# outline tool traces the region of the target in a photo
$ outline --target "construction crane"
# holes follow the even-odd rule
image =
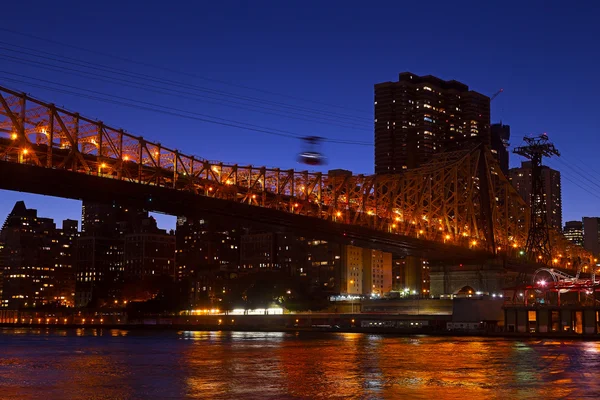
[[[503,92],[503,89],[502,88],[499,90],[493,95],[492,96],[490,99],[490,102],[494,100],[499,94]]]

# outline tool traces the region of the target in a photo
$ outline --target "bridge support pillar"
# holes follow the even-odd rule
[[[404,280],[405,284],[405,289],[409,289],[411,294],[422,294],[423,284],[423,263],[421,258],[414,256],[407,256],[405,259]]]
[[[477,265],[472,265],[462,264],[434,265],[430,266],[430,292],[433,297],[439,297],[443,295],[456,295],[462,290],[471,290],[473,295],[478,292],[481,294],[493,296],[501,296],[505,287],[515,285],[511,280],[512,274],[506,270],[503,266],[492,262],[488,262]]]

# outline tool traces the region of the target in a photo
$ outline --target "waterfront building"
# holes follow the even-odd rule
[[[343,249],[341,260],[341,268],[342,294],[351,295],[382,296],[388,293],[392,290],[392,255],[381,251],[361,248],[356,246],[346,245]]]
[[[73,288],[74,284],[73,265],[73,247],[77,237],[77,221],[64,220],[62,229],[57,228],[52,219],[39,217],[36,209],[28,209],[23,201],[19,201],[15,205],[5,221],[0,232],[1,252],[0,258],[2,275],[2,307],[12,309],[20,309],[46,305],[73,306]]]
[[[80,307],[87,306],[93,299],[97,300],[95,305],[110,304],[121,298],[124,281],[138,281],[147,277],[162,275],[175,276],[175,237],[158,228],[154,219],[144,210],[137,209],[116,203],[109,204],[88,202],[82,202],[82,235],[77,242],[75,304]]]

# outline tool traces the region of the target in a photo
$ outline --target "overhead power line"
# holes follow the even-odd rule
[[[64,64],[76,66],[117,75],[126,76],[129,80],[133,79],[138,80],[145,80],[166,85],[179,87],[226,97],[227,100],[234,98],[250,102],[264,104],[281,108],[286,110],[292,110],[308,112],[312,115],[317,115],[340,119],[346,122],[362,123],[371,122],[371,119],[352,115],[292,105],[270,100],[253,97],[201,86],[195,85],[188,82],[177,81],[145,74],[134,71],[125,70],[97,63],[93,63],[26,47],[0,41],[4,45],[32,51],[35,53],[3,47],[0,49],[14,53],[22,54],[46,60],[45,63],[36,62],[31,60],[27,61],[43,65],[47,64],[47,60]],[[53,57],[43,56],[39,54],[47,54]]]
[[[127,87],[135,88],[155,93],[162,94],[213,104],[221,105],[234,108],[271,115],[298,120],[341,127],[341,128],[357,130],[366,132],[366,128],[361,128],[356,125],[352,124],[347,125],[327,117],[313,116],[306,114],[287,110],[285,115],[282,110],[278,110],[273,108],[233,101],[205,95],[201,96],[191,92],[147,84],[140,84],[129,79],[123,79],[62,66],[55,66],[51,64],[4,55],[0,53],[0,59],[18,63],[24,65],[29,65],[51,71],[67,74],[70,76],[77,76],[98,81],[116,84]]]
[[[243,85],[190,73],[135,60],[120,56],[106,53],[95,50],[84,48],[70,44],[25,33],[5,28],[0,28],[0,30],[14,34],[31,38],[49,43],[53,43],[62,46],[98,55],[115,59],[164,71],[201,79],[203,80],[254,91],[296,100],[340,109],[344,109],[355,113],[357,112],[365,114],[370,114],[363,110],[359,110],[347,107],[342,105],[323,102],[303,98],[286,94],[274,92],[259,88]]]
[[[143,110],[155,112],[178,117],[242,129],[295,139],[302,139],[305,135],[290,131],[268,128],[257,125],[221,118],[194,112],[147,102],[140,101],[97,91],[62,84],[50,81],[4,71],[0,71],[2,73],[31,80],[58,86],[54,87],[38,83],[34,83],[9,77],[1,77],[8,81],[48,90],[52,91],[103,102],[120,105]],[[324,138],[323,141],[329,143],[353,145],[372,146],[373,143]],[[67,88],[87,92],[92,94],[79,93],[63,88]]]
[[[563,160],[558,159],[559,162],[564,166],[570,169],[570,171],[583,180],[587,181],[586,185],[590,184],[596,186],[600,191],[600,185],[599,183],[592,180],[587,176],[586,172],[575,166],[574,164],[566,162]]]

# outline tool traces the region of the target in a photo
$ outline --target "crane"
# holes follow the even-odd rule
[[[502,88],[496,92],[490,99],[490,102],[494,100],[499,94],[503,92],[503,89]]]

